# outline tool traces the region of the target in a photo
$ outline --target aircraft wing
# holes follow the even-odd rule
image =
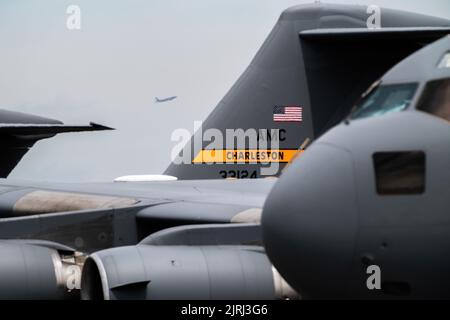
[[[450,33],[450,27],[405,27],[403,28],[379,28],[375,29],[361,28],[343,28],[321,29],[314,29],[302,31],[299,34],[302,39],[311,40],[328,40],[326,41],[334,40],[338,41],[343,40],[359,41],[363,40],[384,39],[414,39],[423,40],[436,39],[444,36]]]
[[[92,252],[105,248],[135,244],[152,233],[165,229],[184,225],[240,223],[259,223],[261,211],[264,200],[276,179],[253,179],[248,180],[178,181],[142,183],[54,184],[37,184],[4,180],[0,185],[0,239],[27,239],[50,240],[86,252]],[[84,239],[81,244],[77,239]]]

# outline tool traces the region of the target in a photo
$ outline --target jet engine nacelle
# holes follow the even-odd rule
[[[55,249],[51,247],[36,245],[18,241],[0,241],[0,284],[0,300],[7,299],[62,299],[77,298],[79,295],[79,285],[81,274],[81,267],[74,263],[64,261],[70,254],[66,256]]]
[[[81,286],[82,299],[244,299],[281,299],[298,298],[297,294],[291,289],[272,266],[262,249],[258,247],[240,246],[168,246],[139,245],[134,246],[115,248],[97,252],[87,259],[83,270]]]

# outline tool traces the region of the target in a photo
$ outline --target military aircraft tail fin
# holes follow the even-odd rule
[[[340,5],[317,3],[290,8],[283,12],[274,28],[248,67],[174,160],[164,173],[182,179],[251,178],[278,175],[294,156],[305,139],[313,140],[346,117],[356,101],[365,90],[389,69],[410,54],[447,33],[450,26],[449,20],[395,10],[379,8],[381,30],[368,29],[371,19],[378,19],[368,12],[368,6]],[[278,170],[264,170],[271,166]]]

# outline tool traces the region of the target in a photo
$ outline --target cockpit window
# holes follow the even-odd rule
[[[428,82],[419,101],[417,109],[431,114],[444,119],[450,122],[450,79],[442,79]]]
[[[449,52],[447,53],[446,53],[440,62],[438,66],[438,68],[450,68],[450,52]]]
[[[418,85],[417,83],[407,83],[403,84],[381,85],[376,88],[360,101],[355,107],[355,111],[350,114],[350,119],[357,119],[378,116],[393,112],[397,112],[405,110],[409,105],[417,89]]]

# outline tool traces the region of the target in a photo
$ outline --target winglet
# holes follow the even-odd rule
[[[90,122],[89,124],[91,127],[93,131],[110,130],[115,130],[115,128],[110,127],[99,124],[94,122]]]

